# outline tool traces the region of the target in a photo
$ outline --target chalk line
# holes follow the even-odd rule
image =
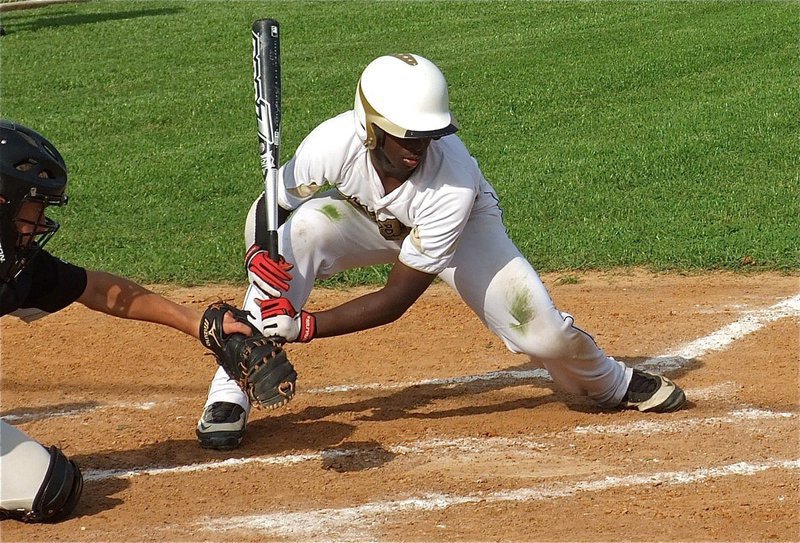
[[[407,455],[425,453],[435,450],[441,451],[446,450],[476,452],[502,451],[513,447],[518,450],[541,450],[548,448],[546,444],[523,438],[509,438],[501,437],[479,438],[466,437],[453,439],[436,438],[385,447],[346,447],[334,449],[326,449],[310,453],[300,454],[271,455],[243,458],[232,458],[220,461],[197,463],[189,465],[125,469],[104,470],[84,469],[84,481],[94,481],[115,478],[130,478],[142,475],[158,475],[187,473],[243,466],[251,464],[274,465],[289,465],[312,461],[321,461],[360,456],[368,457],[379,452],[386,452],[399,455]]]
[[[710,352],[722,350],[737,340],[762,328],[767,324],[781,319],[800,316],[800,294],[778,302],[770,307],[742,312],[739,319],[708,335],[661,355],[650,358],[638,365],[638,368],[667,372],[681,369],[692,360]],[[551,380],[550,375],[545,369],[536,369],[527,370],[507,370],[487,372],[483,374],[392,383],[381,382],[375,383],[333,385],[323,387],[304,389],[300,392],[310,394],[330,394],[363,390],[391,390],[408,388],[416,386],[454,386],[479,382],[501,380],[499,381]],[[10,422],[22,422],[55,416],[68,417],[99,409],[116,408],[151,409],[157,403],[149,402],[141,404],[101,404],[84,409],[80,409],[42,413],[28,413],[2,416],[0,419]]]
[[[357,384],[335,385],[305,390],[302,392],[313,394],[326,394],[364,390],[372,390],[376,389],[383,390],[402,389],[417,386],[444,385],[444,386],[466,384],[483,381],[506,380],[550,379],[549,373],[543,369],[534,369],[532,370],[512,370],[494,371],[482,374],[456,377],[429,379],[411,382],[385,383],[373,383]]]
[[[786,419],[797,418],[798,414],[790,412],[776,412],[751,408],[746,408],[730,412],[727,416],[660,421],[652,420],[642,420],[627,424],[613,425],[599,425],[579,426],[574,429],[574,433],[579,434],[607,435],[612,434],[622,435],[633,434],[651,435],[658,433],[672,433],[681,432],[693,427],[724,424],[735,424],[741,421],[750,420]]]
[[[118,402],[103,404],[88,405],[84,407],[44,412],[31,412],[16,414],[11,414],[0,416],[0,419],[10,423],[22,423],[34,420],[45,418],[68,417],[85,414],[90,412],[112,408],[117,409],[150,410],[154,408],[159,403],[150,401],[137,403],[125,402]]]
[[[552,447],[547,440],[570,438],[575,435],[600,434],[615,435],[669,433],[682,432],[689,428],[706,425],[735,424],[750,420],[789,419],[798,417],[795,413],[745,408],[729,412],[726,416],[673,420],[636,421],[626,424],[577,426],[572,430],[518,438],[495,437],[481,438],[469,437],[449,439],[437,438],[372,448],[366,447],[345,447],[300,454],[270,455],[241,458],[231,458],[220,461],[207,462],[176,466],[158,466],[108,470],[84,469],[84,478],[87,482],[117,478],[127,479],[143,475],[159,475],[180,474],[239,467],[254,464],[284,466],[314,461],[319,462],[341,458],[368,458],[380,453],[400,455],[429,454],[440,455],[446,452],[480,453],[497,452],[512,449],[516,451],[543,451]]]
[[[352,507],[333,508],[299,511],[279,511],[271,513],[214,519],[206,519],[196,524],[210,531],[248,530],[283,537],[290,537],[308,541],[348,540],[353,541],[374,540],[369,531],[385,523],[389,515],[440,510],[460,505],[482,503],[521,502],[558,499],[586,492],[598,492],[612,489],[639,486],[672,485],[683,485],[702,482],[708,479],[732,476],[749,476],[771,469],[800,470],[800,459],[780,460],[763,462],[740,462],[714,467],[701,468],[691,471],[677,471],[621,476],[610,476],[567,483],[548,483],[533,487],[491,492],[483,492],[461,495],[441,493],[427,493],[402,499],[372,502]]]
[[[678,369],[685,365],[686,361],[698,358],[711,352],[723,350],[728,347],[734,342],[761,329],[768,324],[784,318],[800,317],[800,294],[796,296],[783,300],[767,308],[743,312],[737,320],[704,337],[699,338],[663,355],[645,361],[642,365],[643,369],[657,368],[663,371]]]

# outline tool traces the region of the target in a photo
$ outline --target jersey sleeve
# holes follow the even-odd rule
[[[311,180],[303,182],[298,180],[302,177],[302,171],[298,171],[297,154],[280,168],[278,188],[278,203],[281,208],[288,210],[293,210],[312,197],[326,183],[322,182],[315,182]],[[324,178],[319,177],[320,180]]]
[[[20,309],[34,308],[50,313],[56,312],[68,306],[77,300],[85,291],[87,283],[87,274],[84,268],[63,261],[42,250],[30,264],[30,288],[26,296],[20,300]]]
[[[278,195],[278,204],[285,209],[293,210],[306,201],[327,184],[336,184],[342,177],[344,165],[354,149],[354,132],[352,126],[352,113],[345,113],[324,122],[318,126],[301,142],[292,158],[280,169]]]
[[[399,260],[410,267],[431,274],[441,273],[449,264],[455,252],[459,239],[470,216],[476,196],[474,191],[465,187],[452,189],[427,200],[414,219],[414,224],[410,233],[402,242]]]

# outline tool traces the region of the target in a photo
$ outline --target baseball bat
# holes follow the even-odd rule
[[[278,214],[277,191],[279,159],[281,109],[281,72],[279,23],[273,19],[261,19],[254,22],[252,26],[254,87],[260,158],[265,190],[265,201],[267,232],[267,250],[271,258],[276,261],[279,259],[278,241]]]

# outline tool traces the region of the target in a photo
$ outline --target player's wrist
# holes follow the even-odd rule
[[[312,340],[316,335],[316,317],[312,313],[302,310],[298,316],[299,332],[296,341],[299,342],[306,343]]]
[[[245,263],[245,267],[248,268],[253,257],[259,252],[264,251],[261,247],[256,244],[254,244],[249,247],[247,251],[244,259]]]

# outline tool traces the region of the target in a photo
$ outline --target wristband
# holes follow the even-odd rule
[[[312,340],[316,334],[316,319],[313,314],[305,311],[301,311],[299,317],[299,334],[296,341],[306,343]]]

